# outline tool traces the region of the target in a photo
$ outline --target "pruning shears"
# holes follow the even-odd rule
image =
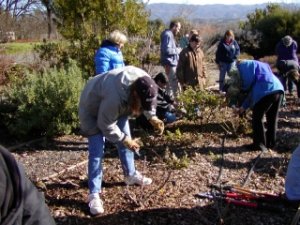
[[[263,209],[273,211],[281,212],[285,211],[287,207],[296,206],[289,201],[282,195],[278,195],[261,192],[252,191],[241,187],[235,186],[225,186],[221,188],[217,186],[211,186],[215,188],[215,191],[205,192],[199,193],[194,196],[200,198],[204,198],[212,200],[220,200],[224,201],[229,204],[232,204],[237,206],[241,206],[258,209]]]

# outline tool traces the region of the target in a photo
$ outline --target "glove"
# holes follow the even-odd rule
[[[153,126],[155,131],[158,135],[162,135],[164,130],[164,124],[162,120],[161,122],[161,120],[156,117],[158,116],[154,116],[152,117],[151,117],[149,121],[152,126]]]
[[[134,152],[138,152],[140,148],[139,140],[137,139],[131,139],[130,137],[126,136],[125,135],[125,139],[123,141],[124,146],[130,150]]]

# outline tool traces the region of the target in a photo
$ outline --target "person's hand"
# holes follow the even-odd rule
[[[124,146],[130,150],[136,152],[138,152],[140,149],[140,142],[139,144],[140,140],[138,139],[132,139],[129,137],[127,135],[123,141]]]
[[[156,116],[154,116],[149,119],[150,124],[154,127],[155,132],[159,135],[162,135],[164,131],[164,124],[162,120],[158,119],[158,117]]]

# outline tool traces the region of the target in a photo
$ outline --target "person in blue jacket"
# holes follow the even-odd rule
[[[125,35],[116,29],[115,31],[111,32],[108,39],[104,40],[101,44],[100,48],[97,51],[94,57],[95,69],[95,75],[101,74],[116,68],[124,67],[124,61],[121,49],[127,41],[127,39]]]
[[[275,147],[278,117],[278,113],[284,94],[284,89],[282,84],[278,78],[273,74],[269,65],[265,63],[254,60],[244,60],[237,63],[237,67],[240,77],[241,92],[247,93],[245,98],[241,105],[236,111],[240,114],[244,113],[248,108],[252,108],[253,111],[252,116],[253,143],[247,147],[254,150],[262,149],[261,145],[270,148]],[[263,120],[264,114],[266,117],[266,132],[264,125]]]
[[[216,57],[215,60],[219,68],[220,73],[219,74],[219,89],[220,93],[224,93],[224,82],[226,74],[228,73],[235,64],[235,62],[240,54],[240,48],[237,42],[234,37],[234,34],[232,30],[227,30],[224,35],[223,39],[219,42],[216,53]]]

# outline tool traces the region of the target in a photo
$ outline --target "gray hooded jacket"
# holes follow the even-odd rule
[[[117,125],[117,122],[120,117],[131,113],[128,107],[128,100],[130,92],[130,88],[132,83],[139,78],[145,76],[149,76],[145,71],[133,66],[124,67],[112,70],[104,74],[95,76],[88,81],[81,95],[79,106],[79,116],[81,129],[84,135],[89,136],[101,133],[110,141],[115,143],[120,141],[124,138],[125,134],[121,131]],[[156,110],[155,108],[150,111],[144,111],[145,115],[148,119],[156,114]]]

